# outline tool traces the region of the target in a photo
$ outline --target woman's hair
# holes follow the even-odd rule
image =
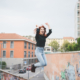
[[[40,33],[40,29],[43,28],[44,28],[44,34],[42,35],[46,36],[46,29],[43,25],[39,27],[39,35]],[[38,28],[35,28],[34,31],[34,33],[36,33],[36,29]]]

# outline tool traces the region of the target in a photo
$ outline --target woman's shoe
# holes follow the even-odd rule
[[[33,64],[31,64],[31,72],[34,72],[33,68]]]
[[[35,72],[35,68],[36,68],[33,63],[31,66],[31,72]]]

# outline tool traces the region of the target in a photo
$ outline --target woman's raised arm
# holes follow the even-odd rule
[[[39,35],[39,27],[40,26],[36,25],[36,29],[34,30],[36,30],[36,34],[35,38],[37,39]]]
[[[44,23],[48,26],[49,31],[46,36],[46,38],[52,33],[52,29],[50,27],[48,23]]]

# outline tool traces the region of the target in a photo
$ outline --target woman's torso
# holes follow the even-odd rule
[[[46,40],[45,36],[41,35],[40,34],[36,40],[36,46],[40,47],[44,47],[45,45]]]

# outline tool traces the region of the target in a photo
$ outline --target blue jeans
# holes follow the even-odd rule
[[[44,47],[36,47],[35,51],[35,55],[36,55],[39,61],[39,62],[34,64],[35,67],[46,66],[47,64],[46,56],[45,55],[44,51]]]

